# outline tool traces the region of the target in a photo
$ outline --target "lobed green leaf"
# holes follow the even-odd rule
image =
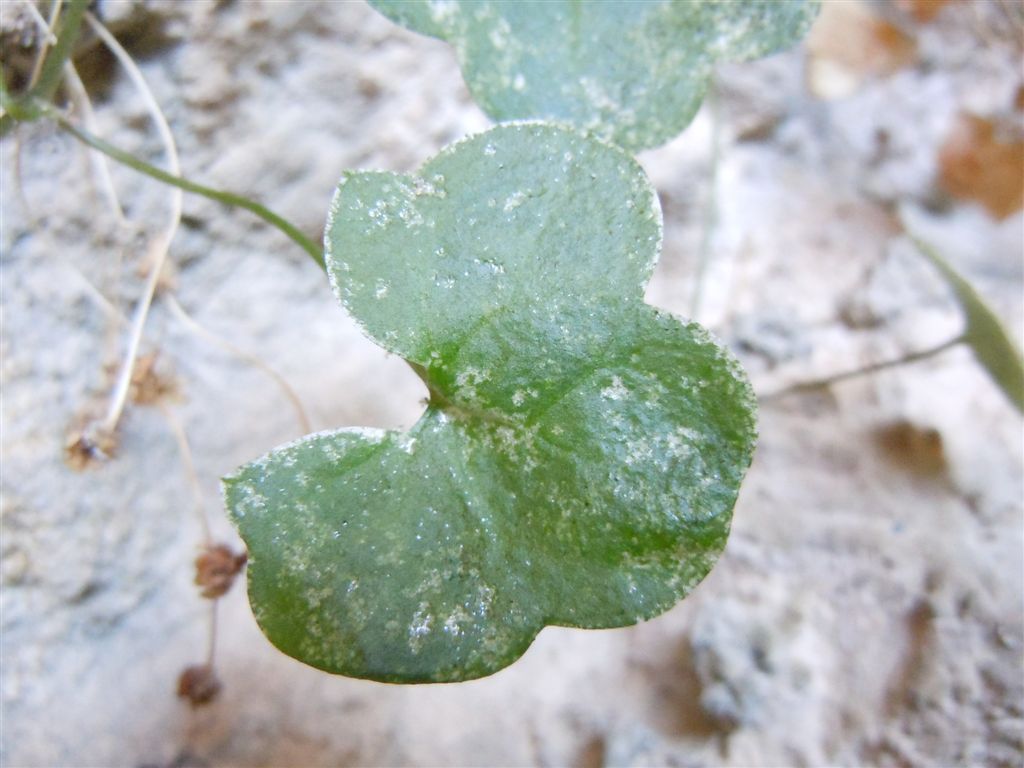
[[[266,635],[283,651],[323,670],[389,682],[456,681],[488,675],[517,659],[545,624],[595,628],[627,625],[665,611],[706,575],[725,544],[738,487],[752,455],[755,401],[737,363],[696,325],[682,322],[643,303],[643,291],[660,247],[660,215],[656,196],[636,162],[621,150],[584,135],[544,124],[506,124],[450,147],[412,176],[383,173],[347,173],[332,203],[326,238],[327,269],[339,298],[378,343],[412,362],[431,391],[422,419],[407,433],[343,430],[313,435],[271,453],[225,480],[228,507],[250,551],[250,600]]]
[[[656,146],[679,134],[697,113],[716,61],[742,61],[766,55],[793,45],[807,32],[817,13],[819,0],[607,0],[589,3],[573,0],[526,2],[519,0],[371,0],[371,4],[391,19],[415,31],[446,40],[453,45],[467,85],[479,105],[495,120],[538,118],[569,122],[632,150]]]

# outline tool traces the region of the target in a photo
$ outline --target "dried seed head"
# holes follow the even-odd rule
[[[215,599],[226,593],[231,587],[235,578],[245,565],[247,560],[247,552],[236,553],[228,546],[224,544],[218,544],[206,547],[195,560],[196,572],[195,582],[201,589],[201,595],[206,598]]]
[[[215,699],[221,691],[222,685],[212,666],[207,664],[189,666],[184,669],[178,679],[177,695],[181,698],[187,699],[190,705],[195,708],[209,703]]]
[[[116,452],[117,440],[115,433],[105,429],[93,426],[80,429],[73,429],[66,438],[64,447],[65,461],[73,469],[80,471],[87,469],[95,464],[112,458]]]
[[[158,358],[157,351],[139,356],[136,361],[131,380],[130,389],[130,397],[133,402],[142,405],[151,405],[169,400],[177,399],[180,393],[178,381],[171,375],[158,370],[157,362]]]

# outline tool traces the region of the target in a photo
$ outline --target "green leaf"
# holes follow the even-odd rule
[[[377,172],[346,174],[332,203],[326,237],[327,268],[337,294],[374,340],[410,361],[430,388],[430,403],[409,433],[344,430],[309,436],[244,467],[225,482],[228,507],[250,551],[250,600],[264,633],[284,652],[327,671],[391,682],[456,681],[490,674],[519,658],[545,624],[597,628],[631,624],[669,609],[705,576],[725,544],[736,494],[754,447],[754,399],[736,362],[701,330],[642,303],[643,291],[660,247],[661,220],[656,196],[637,163],[621,150],[585,136],[545,124],[509,124],[455,144],[427,163],[416,177]]]
[[[587,4],[578,0],[548,0],[544,2],[486,0],[371,0],[371,5],[396,22],[421,33],[444,39],[453,44],[467,86],[480,106],[495,120],[539,118],[570,122],[632,150],[656,146],[679,134],[697,113],[716,61],[743,61],[773,53],[793,45],[807,32],[817,13],[819,0],[685,0],[609,0]]]
[[[950,266],[948,262],[926,243],[915,238],[914,244],[933,264],[953,291],[966,319],[966,328],[962,340],[971,347],[976,359],[1019,412],[1024,413],[1024,361],[997,317],[971,285]]]

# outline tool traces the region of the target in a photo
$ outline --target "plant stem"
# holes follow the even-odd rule
[[[184,468],[187,480],[193,497],[194,507],[201,528],[204,545],[208,547],[212,545],[212,533],[210,524],[203,500],[202,490],[200,485],[188,439],[182,424],[171,409],[161,403],[157,403],[158,408],[165,419],[175,439]]]
[[[84,84],[70,59],[65,65],[65,81],[69,89],[72,102],[81,116],[87,130],[96,134],[97,126],[92,105]],[[107,201],[119,226],[127,226],[127,221],[112,181],[105,156],[97,152],[88,152],[90,162],[101,192]]]
[[[261,370],[274,381],[294,408],[302,434],[308,434],[313,431],[308,417],[296,393],[283,377],[261,359],[235,346],[228,341],[202,326],[183,309],[172,293],[166,292],[162,296],[172,315],[191,332]]]
[[[764,402],[781,398],[793,394],[823,388],[843,381],[868,375],[887,369],[903,366],[941,354],[949,349],[966,341],[966,337],[961,334],[934,347],[908,354],[896,359],[875,363],[856,370],[848,371],[818,379],[789,386],[775,392],[760,396],[759,401]]]
[[[41,74],[49,47],[57,44],[58,39],[53,32],[60,16],[62,0],[52,0],[51,5],[49,22],[44,18],[31,0],[22,0],[22,5],[27,8],[42,33],[42,39],[39,45],[39,49],[28,82],[28,90],[34,88]]]
[[[206,666],[212,670],[214,663],[216,652],[217,629],[218,625],[218,607],[219,599],[214,599],[210,601],[210,614],[208,628]]]
[[[162,233],[151,241],[149,249],[149,273],[144,289],[133,316],[125,358],[115,384],[107,414],[102,426],[107,432],[114,433],[125,407],[145,324],[169,250],[170,245],[180,223],[182,206],[182,190],[173,188],[167,225]],[[175,175],[180,175],[180,165],[176,145],[165,116],[141,72],[130,55],[106,28],[88,11],[84,17],[93,30],[123,66],[142,98],[159,134],[164,147],[169,171]]]
[[[69,58],[78,36],[80,26],[87,9],[89,0],[68,0],[67,7],[59,24],[59,28],[56,32],[57,41],[43,63],[37,79],[29,92],[32,98],[40,102],[50,102],[61,82],[64,71],[64,64]],[[57,12],[55,8],[53,19],[56,22]]]
[[[284,234],[301,248],[324,270],[325,265],[322,249],[318,247],[293,224],[255,201],[237,194],[205,186],[167,172],[135,156],[76,126],[53,107],[45,106],[42,111],[61,128],[85,144],[105,154],[115,160],[145,175],[188,192],[200,195],[229,206],[239,207],[249,211]]]

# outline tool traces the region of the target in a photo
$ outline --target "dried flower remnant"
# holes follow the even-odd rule
[[[206,664],[188,666],[182,672],[178,680],[177,695],[181,698],[186,699],[193,708],[200,707],[213,701],[219,694],[222,688],[222,684],[211,665]]]
[[[152,405],[178,398],[180,394],[180,388],[177,380],[172,376],[161,371],[158,366],[159,352],[151,352],[138,357],[132,375],[130,386],[130,397],[132,402],[142,405]]]
[[[73,428],[67,435],[64,446],[64,455],[66,463],[73,469],[77,471],[83,471],[100,462],[106,461],[115,455],[117,447],[117,438],[114,432],[96,426],[90,427]]]
[[[200,587],[202,597],[210,599],[216,599],[228,592],[233,584],[236,577],[242,570],[247,562],[248,556],[247,552],[236,553],[228,546],[224,544],[205,547],[203,552],[197,557],[195,563],[196,569],[195,584]]]

